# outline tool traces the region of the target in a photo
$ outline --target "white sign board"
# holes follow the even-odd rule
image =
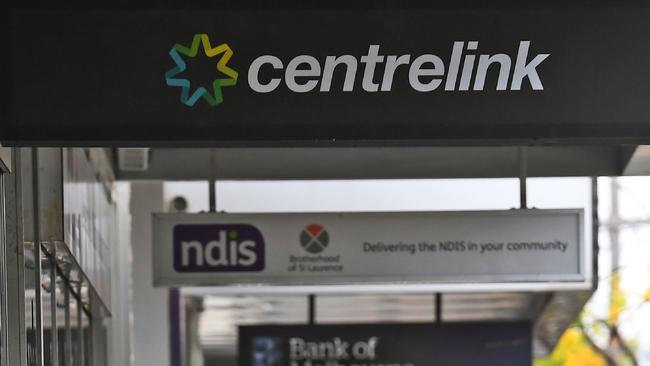
[[[548,290],[586,288],[591,287],[591,251],[584,241],[583,210],[511,210],[505,211],[443,212],[309,213],[235,214],[213,213],[189,214],[153,214],[154,281],[157,286],[281,285],[298,286],[317,286],[312,291],[334,286],[339,289],[346,286],[380,289],[387,286],[404,291],[429,291],[459,287],[465,290]]]

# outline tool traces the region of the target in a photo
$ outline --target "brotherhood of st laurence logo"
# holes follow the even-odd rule
[[[233,54],[232,49],[225,43],[212,47],[209,38],[207,34],[195,34],[190,48],[177,44],[170,50],[169,54],[176,66],[165,73],[166,85],[181,88],[180,101],[187,106],[191,107],[195,105],[198,100],[202,98],[211,106],[215,106],[223,102],[222,87],[232,86],[237,84],[238,73],[227,65]],[[190,79],[179,77],[186,69],[186,64],[182,56],[193,58],[199,53],[200,46],[202,44],[206,57],[218,59],[216,63],[216,69],[219,73],[227,76],[227,78],[217,78],[213,80],[206,80],[206,86],[202,85],[197,87],[190,85]]]

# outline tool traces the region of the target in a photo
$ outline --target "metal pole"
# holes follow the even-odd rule
[[[593,265],[593,287],[594,289],[598,287],[599,281],[598,275],[599,271],[598,265],[599,251],[599,236],[600,220],[598,212],[599,199],[598,194],[598,177],[592,177],[592,243],[590,243],[593,248],[593,263],[587,265]]]
[[[308,297],[308,315],[309,325],[314,325],[315,323],[315,311],[316,313],[315,295],[311,293]]]
[[[5,212],[5,195],[4,182],[7,172],[2,169],[0,165],[0,365],[8,365],[7,350],[7,345],[9,334],[7,331],[8,325],[8,314],[7,309],[8,305],[7,288],[6,259],[6,254]]]
[[[178,288],[170,288],[168,294],[169,307],[168,314],[170,326],[170,364],[173,366],[181,366],[183,363],[183,338],[184,334],[183,329],[183,313],[185,310],[182,305],[182,301],[180,291]]]
[[[438,323],[442,323],[442,294],[437,292],[434,296],[435,300],[435,322]]]
[[[41,177],[39,158],[42,153],[39,148],[31,148],[31,159],[32,208],[31,215],[32,215],[33,229],[34,273],[34,282],[36,312],[35,333],[37,363],[45,365],[49,364],[53,366],[58,366],[58,335],[56,321],[56,278],[55,263],[50,257],[43,253],[43,248],[41,245],[42,228],[41,221],[41,197],[40,193]],[[42,262],[43,258],[48,258],[50,271],[49,273],[50,291],[50,308],[48,309],[43,306],[42,297],[49,295],[43,293],[43,289]],[[50,337],[51,350],[50,354],[51,360],[45,360],[43,319],[45,310],[50,312],[51,322],[51,339]]]
[[[609,227],[611,266],[612,277],[610,281],[612,285],[615,283],[618,272],[620,269],[620,230],[621,218],[619,208],[619,195],[620,187],[617,178],[612,178],[610,183],[611,191],[611,211]],[[615,301],[613,291],[610,291],[610,307],[615,306]]]
[[[520,175],[519,174],[520,192],[520,209],[527,209],[527,187],[526,183],[527,173],[527,154],[526,147],[523,146],[518,148],[519,171]]]
[[[216,163],[215,150],[210,148],[209,169],[209,212],[216,212]]]

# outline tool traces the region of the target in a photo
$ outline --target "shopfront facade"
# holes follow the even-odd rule
[[[201,244],[196,233],[187,233],[185,266],[182,258],[153,258],[158,245],[176,245],[172,226],[153,236],[150,225],[173,208],[163,200],[163,181],[207,181],[210,213],[201,225],[233,224],[227,214],[218,213],[216,181],[279,181],[501,178],[517,179],[518,202],[490,216],[534,214],[526,195],[530,177],[589,177],[650,174],[650,113],[650,48],[650,5],[637,0],[528,4],[507,0],[487,4],[473,0],[444,3],[325,3],[313,1],[221,3],[101,1],[95,5],[77,1],[55,6],[40,0],[28,4],[5,4],[0,9],[0,39],[9,49],[0,58],[0,191],[0,364],[15,366],[128,366],[134,359],[138,366],[161,360],[173,366],[190,366],[183,343],[195,335],[198,319],[200,297],[220,296],[233,304],[237,316],[246,310],[237,297],[284,287],[284,293],[307,295],[335,290],[316,275],[307,280],[282,272],[277,284],[249,275],[235,265],[214,269],[204,263],[220,261],[202,247],[222,245],[221,237]],[[514,319],[535,323],[525,344],[544,343],[540,348],[547,354],[597,286],[597,196],[594,178],[588,210],[573,211],[578,240],[557,242],[553,248],[580,247],[564,272],[554,273],[556,259],[526,262],[538,272],[498,273],[485,283],[457,271],[473,272],[482,262],[440,262],[441,273],[419,271],[408,284],[406,272],[348,274],[331,279],[347,294],[374,284],[379,295],[404,291],[401,282],[430,302],[426,319],[443,320],[442,303],[451,302],[450,313],[472,302],[512,300]],[[303,229],[316,237],[314,225],[287,228],[285,258],[304,250],[293,241]],[[156,278],[154,267],[181,261]],[[257,259],[276,260],[278,253],[257,251]],[[283,263],[268,272],[275,276],[288,267]],[[138,347],[129,350],[131,327]],[[258,261],[250,268],[262,272],[266,262]],[[198,217],[195,211],[183,219],[190,223]],[[372,224],[392,228],[391,220]],[[229,272],[217,281],[212,272]],[[425,268],[430,263],[423,260],[412,266]],[[135,193],[123,203],[119,194]],[[229,238],[238,245],[238,230]],[[273,221],[283,215],[270,213]],[[133,290],[134,310],[129,308]]]
[[[110,199],[110,180],[99,180],[97,168],[102,164],[89,157],[102,151],[24,148],[11,150],[9,156],[11,169],[2,173],[3,196],[1,277],[2,311],[2,365],[108,365],[108,337],[107,322],[110,318],[110,249],[114,229],[114,211]],[[80,202],[90,206],[81,207]]]

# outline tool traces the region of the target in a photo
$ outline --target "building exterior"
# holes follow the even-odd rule
[[[12,2],[0,5],[0,39],[9,51],[0,53],[0,258],[0,365],[19,366],[195,366],[237,363],[233,328],[248,322],[287,322],[350,321],[343,313],[352,308],[375,305],[380,309],[372,321],[415,319],[433,324],[448,321],[524,321],[531,327],[524,344],[537,355],[548,355],[598,285],[598,176],[650,175],[650,73],[646,70],[650,60],[650,5],[637,0],[524,3],[513,1],[408,2],[328,2],[306,1],[213,3],[146,0],[138,3],[104,0],[91,4],[77,0],[55,5],[37,0],[27,4]],[[538,212],[528,186],[532,177],[588,177],[588,202],[576,209],[573,273],[547,273],[552,280],[515,280],[500,271],[494,282],[474,280],[472,269],[436,280],[428,277],[409,282],[400,277],[374,283],[379,294],[355,299],[351,291],[368,292],[369,282],[330,284],[327,276],[311,276],[312,293],[302,288],[304,280],[288,276],[273,284],[261,260],[251,269],[262,274],[257,278],[233,264],[222,278],[206,269],[196,282],[161,281],[157,269],[174,261],[175,223],[168,225],[164,240],[156,241],[156,217],[188,210],[184,194],[170,200],[165,191],[171,182],[202,182],[203,217],[225,221],[216,181],[346,181],[345,191],[357,180],[413,179],[454,179],[509,178],[508,192],[518,199],[499,211],[530,216]],[[197,272],[215,248],[238,248],[241,232],[233,229],[224,240],[186,240],[187,253],[208,250],[194,266],[167,268],[167,273]],[[283,253],[289,257],[325,229],[312,224],[300,226],[301,240]],[[253,353],[264,359],[277,344],[265,337]],[[207,333],[203,317],[213,316],[227,330]],[[226,337],[214,340],[208,353],[201,349],[201,333]],[[256,258],[275,260],[279,251],[259,251]],[[528,279],[541,273],[515,268]],[[348,295],[316,296],[339,289]],[[551,272],[561,266],[550,261],[545,268]],[[415,297],[399,292],[418,288]],[[311,255],[330,244],[321,242]],[[530,267],[540,263],[528,257]]]

